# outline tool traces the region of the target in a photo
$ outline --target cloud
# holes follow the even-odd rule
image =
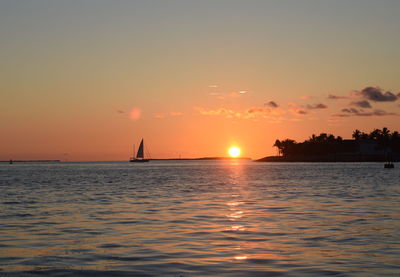
[[[356,106],[362,108],[372,108],[372,107],[368,101],[367,100],[364,100],[360,101],[355,101],[350,103],[350,105]]]
[[[363,117],[376,116],[388,116],[393,115],[398,116],[398,114],[397,113],[387,112],[383,110],[377,109],[371,112],[365,112],[361,109],[350,108],[346,108],[341,110],[342,113],[340,114],[335,114],[332,116],[339,117],[344,117],[359,116]]]
[[[364,111],[362,110],[358,110],[354,108],[351,108],[347,109],[349,108],[345,108],[341,110],[342,112],[347,113],[359,114],[359,113]]]
[[[117,113],[120,114],[124,114],[126,112],[122,110],[117,110]]]
[[[201,113],[199,114],[206,115],[216,115],[231,116],[235,114],[235,113],[233,110],[224,108],[219,108],[214,110],[210,109],[206,109],[201,107],[195,107],[195,111],[196,110]]]
[[[280,116],[286,113],[286,111],[282,109],[278,108],[273,109],[265,107],[251,107],[247,109],[243,110],[235,110],[226,108],[208,109],[201,107],[195,107],[194,109],[198,111],[200,114],[208,116],[222,116],[226,118],[250,119],[267,118],[271,120],[281,120]]]
[[[310,99],[313,97],[308,95],[302,95],[304,96],[300,96],[299,99],[304,100]]]
[[[212,88],[217,88],[220,86],[216,84],[212,84],[207,87]]]
[[[181,112],[167,112],[169,113],[164,113],[154,114],[153,117],[158,119],[162,119],[170,116],[180,116],[184,114]]]
[[[377,102],[389,102],[396,101],[399,97],[389,91],[387,91],[383,93],[382,89],[378,87],[367,87],[362,90],[356,93],[369,100]]]
[[[246,90],[239,90],[241,91],[226,92],[222,92],[214,91],[207,93],[211,96],[214,96],[221,100],[231,98],[238,98],[242,96],[244,96],[250,92]]]
[[[252,118],[257,116],[261,116],[261,117],[272,114],[271,113],[271,109],[263,107],[253,107],[248,109],[243,113],[246,119],[247,118]]]
[[[308,112],[302,109],[294,108],[295,109],[290,109],[290,112],[295,115],[298,116],[303,116],[307,114],[308,114]]]
[[[270,101],[266,103],[265,102],[264,106],[269,106],[267,107],[276,108],[280,106],[276,103],[277,102],[272,101]]]
[[[289,102],[287,105],[290,107],[288,111],[294,115],[299,116],[303,116],[309,113],[305,110],[304,109],[303,107],[298,105],[297,103]]]
[[[328,106],[322,103],[317,103],[319,104],[315,104],[311,105],[309,103],[306,107],[308,108],[306,109],[327,109],[328,107]]]
[[[248,93],[248,91],[244,90],[239,90],[241,91],[237,91],[229,93],[227,96],[235,98],[242,96]]]
[[[329,99],[334,100],[344,99],[348,99],[350,97],[345,96],[341,96],[332,94],[330,94],[326,97]]]

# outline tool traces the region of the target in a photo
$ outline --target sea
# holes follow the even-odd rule
[[[80,162],[0,164],[0,276],[220,276],[400,276],[400,164],[395,164],[395,169],[384,169],[382,163],[262,163],[240,160],[198,161],[179,161],[152,161],[148,163],[110,162]]]

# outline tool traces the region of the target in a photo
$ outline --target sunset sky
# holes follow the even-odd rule
[[[349,139],[355,127],[365,132],[384,127],[400,130],[400,1],[394,0],[278,1],[192,0],[126,1],[79,0],[63,1],[44,0],[28,1],[2,0],[0,4],[0,94],[0,159],[127,160],[132,154],[132,148],[143,137],[153,158],[181,157],[226,156],[230,145],[240,146],[243,156],[257,158],[277,154],[272,145],[276,139],[291,138],[302,142],[313,133],[329,132]]]

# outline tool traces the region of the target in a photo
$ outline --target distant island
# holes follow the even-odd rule
[[[18,163],[16,162],[21,163],[45,163],[62,162],[59,160],[15,160],[9,159],[11,160],[4,160],[0,161],[0,163]]]
[[[314,134],[307,140],[299,143],[292,139],[276,140],[273,146],[278,149],[278,156],[268,156],[255,161],[260,162],[382,162],[390,160],[396,162],[400,160],[400,135],[398,131],[392,131],[385,127],[381,129],[375,129],[369,133],[362,132],[356,129],[352,135],[352,139],[343,139],[339,136],[335,136],[332,134],[322,133],[318,136]]]
[[[235,158],[231,157],[201,157],[199,158],[174,158],[156,159],[150,159],[153,160],[251,160],[251,158],[245,157],[239,157]]]

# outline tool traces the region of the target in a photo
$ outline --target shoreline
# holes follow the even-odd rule
[[[257,162],[388,162],[387,158],[383,156],[378,156],[359,155],[355,156],[351,155],[333,155],[331,156],[299,156],[293,157],[273,156],[269,156],[259,159],[253,161]],[[394,162],[400,162],[400,157],[396,156],[391,160]]]

